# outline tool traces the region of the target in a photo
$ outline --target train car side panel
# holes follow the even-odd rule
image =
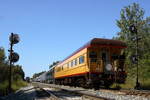
[[[56,80],[58,78],[68,77],[71,77],[84,74],[86,73],[87,70],[88,72],[87,61],[87,48],[86,48],[82,50],[69,58],[60,64],[55,67],[55,76]]]

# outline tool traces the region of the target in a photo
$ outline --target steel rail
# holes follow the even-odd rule
[[[50,96],[51,99],[54,100],[62,100],[56,96],[51,92],[46,90],[47,89],[42,88],[43,90],[47,92]]]
[[[146,97],[150,98],[150,91],[146,90],[134,90],[126,89],[122,89],[119,91],[126,93],[126,95],[136,95],[144,97]]]
[[[134,95],[144,97],[150,98],[150,90],[142,90],[128,89],[117,89],[119,90],[113,89],[100,89],[100,91],[106,91],[104,90],[109,91],[115,93],[120,94],[120,93],[124,95]]]
[[[70,93],[75,93],[76,95],[80,95],[85,98],[89,98],[91,100],[116,100],[114,99],[108,98],[100,96],[98,96],[86,93],[82,93],[77,91],[68,90],[66,89],[61,89]]]
[[[115,100],[115,99],[103,97],[90,94],[86,93],[82,93],[78,91],[69,90],[67,89],[63,89],[59,87],[53,87],[48,84],[43,83],[39,83],[37,84],[42,84],[42,86],[44,86],[52,88],[60,89],[64,91],[67,91],[69,93],[74,93],[74,94],[82,96],[84,98],[89,98],[91,100]],[[38,82],[33,82],[36,83]],[[57,98],[56,100],[58,100]]]

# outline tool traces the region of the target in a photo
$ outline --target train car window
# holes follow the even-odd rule
[[[92,62],[96,62],[97,60],[97,53],[93,51],[89,53],[89,57],[91,61]]]
[[[107,50],[103,50],[102,52],[101,50],[101,59],[104,61],[102,62],[107,62],[108,52]]]
[[[57,72],[61,71],[61,67],[59,67],[56,69],[56,73]]]
[[[71,63],[71,67],[73,67],[73,60]]]
[[[77,64],[77,58],[75,61],[75,67]]]
[[[67,65],[67,68],[69,68],[69,62]]]
[[[49,72],[45,75],[48,76],[52,74]]]
[[[83,56],[79,58],[79,64],[85,63],[84,62],[84,56]]]
[[[63,71],[63,67],[62,65],[62,69]]]
[[[118,54],[114,53],[115,54],[111,54],[111,61],[114,61],[118,59]]]

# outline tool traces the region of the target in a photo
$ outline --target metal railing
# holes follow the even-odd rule
[[[126,66],[125,59],[118,59],[114,61],[114,62],[115,67],[117,67],[117,69],[121,69],[122,71],[126,71]]]

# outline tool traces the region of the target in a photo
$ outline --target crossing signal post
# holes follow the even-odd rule
[[[136,73],[137,71],[136,77],[137,75],[136,80],[136,84],[135,89],[139,89],[138,90],[140,89],[140,84],[138,80],[138,38],[137,27],[137,23],[136,21],[135,25],[131,25],[129,28],[129,29],[131,33],[135,33],[136,37],[136,55],[131,55],[130,57],[131,63],[132,61],[135,65],[136,63],[136,70],[137,68]]]
[[[8,50],[10,53],[9,58],[10,62],[9,75],[9,92],[10,94],[12,89],[11,88],[11,74],[12,62],[17,62],[19,59],[19,55],[18,54],[13,52],[13,45],[19,42],[20,40],[20,39],[19,35],[11,33],[11,35],[9,39],[10,41],[10,50]]]

